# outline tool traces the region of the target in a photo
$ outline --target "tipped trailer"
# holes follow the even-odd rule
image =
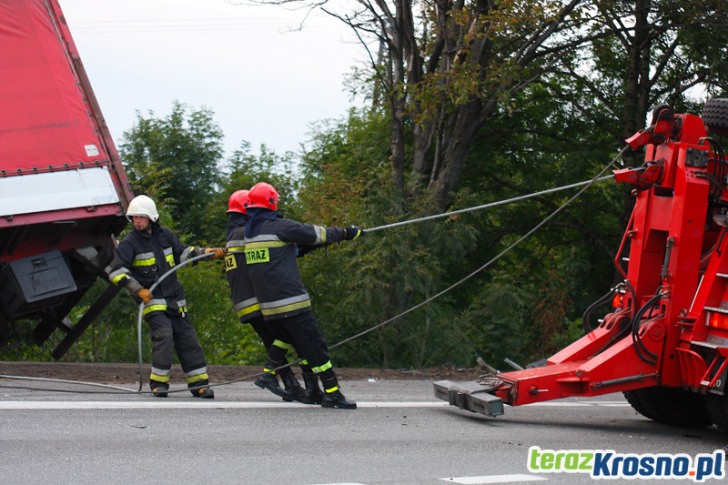
[[[115,238],[127,224],[123,213],[133,195],[119,157],[57,0],[0,0],[0,176],[0,345],[13,339],[19,321],[34,321],[33,341],[40,346],[58,329],[64,337],[51,353],[54,358],[60,358],[113,298],[118,289],[112,285],[94,302],[77,322],[72,322],[68,315],[98,278],[105,278],[104,269],[113,257]]]
[[[589,397],[622,391],[631,406],[640,414],[655,421],[682,426],[702,427],[714,424],[724,432],[728,432],[728,397],[725,392],[728,372],[728,165],[718,137],[728,134],[728,99],[714,99],[706,102],[701,116],[675,113],[667,104],[653,109],[651,125],[626,141],[632,150],[645,149],[644,163],[641,167],[614,170],[616,182],[633,185],[634,208],[614,261],[622,280],[612,290],[612,308],[589,333],[547,359],[543,366],[488,375],[478,381],[462,383],[439,381],[434,383],[435,396],[459,408],[491,416],[503,414],[504,404],[515,406],[570,397]]]

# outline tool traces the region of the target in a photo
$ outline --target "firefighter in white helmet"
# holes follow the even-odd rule
[[[149,326],[152,343],[152,365],[150,379],[150,389],[155,397],[167,397],[174,352],[176,351],[190,391],[194,397],[214,398],[214,391],[210,388],[205,357],[195,330],[187,319],[187,306],[182,285],[174,272],[161,281],[151,293],[149,288],[174,266],[192,257],[206,253],[213,253],[211,259],[223,258],[226,250],[219,248],[205,248],[185,247],[171,230],[158,224],[159,215],[154,201],[146,195],[140,195],[131,200],[125,216],[133,222],[134,229],[118,244],[108,277],[114,284],[125,287],[134,298],[144,302],[143,315]]]

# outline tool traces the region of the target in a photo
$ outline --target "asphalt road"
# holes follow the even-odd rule
[[[432,381],[361,380],[341,382],[344,393],[360,405],[356,411],[327,409],[286,402],[246,382],[216,388],[216,400],[197,400],[184,391],[161,400],[134,393],[137,384],[102,389],[70,384],[0,379],[0,410],[1,442],[0,483],[18,484],[174,484],[184,483],[281,485],[316,485],[323,484],[400,485],[514,483],[544,483],[563,484],[594,483],[586,472],[529,471],[529,448],[539,446],[542,457],[551,450],[608,450],[639,455],[663,453],[693,456],[723,451],[728,438],[714,429],[687,430],[657,424],[637,415],[619,394],[586,400],[566,400],[507,409],[502,417],[491,418],[456,409],[434,398]],[[687,476],[669,483],[695,483]],[[635,484],[639,479],[608,481]]]

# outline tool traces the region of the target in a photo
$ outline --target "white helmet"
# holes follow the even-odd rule
[[[145,195],[140,195],[131,200],[127,209],[126,216],[129,220],[133,216],[147,216],[152,222],[156,222],[158,220],[159,216],[155,203],[151,198]]]

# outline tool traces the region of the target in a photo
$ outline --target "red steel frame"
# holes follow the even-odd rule
[[[628,140],[633,149],[646,146],[645,165],[640,168],[615,171],[617,181],[636,184],[634,210],[615,261],[625,280],[613,311],[605,316],[597,328],[548,359],[546,366],[498,374],[500,384],[491,392],[511,406],[575,396],[593,396],[655,386],[677,387],[701,393],[712,392],[723,393],[728,351],[728,322],[721,328],[707,325],[712,319],[728,317],[728,241],[726,229],[713,221],[713,212],[718,213],[721,204],[711,204],[709,175],[715,171],[716,164],[702,119],[692,114],[671,114]],[[632,338],[631,323],[638,311],[652,298],[654,303],[639,319],[638,338]],[[622,260],[628,261],[627,272],[622,267]],[[624,253],[629,245],[628,258]]]

